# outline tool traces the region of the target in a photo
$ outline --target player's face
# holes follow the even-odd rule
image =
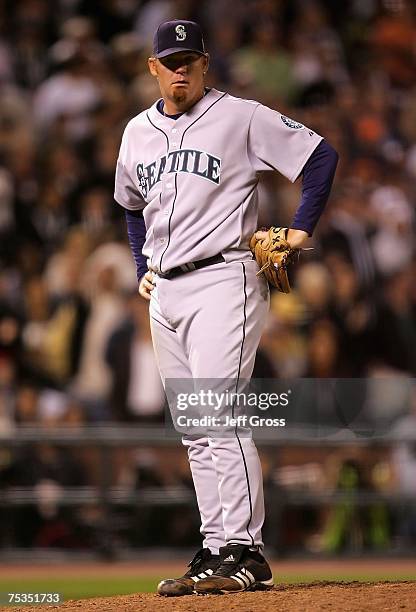
[[[152,75],[158,79],[161,94],[167,105],[168,109],[178,112],[184,112],[198,100],[202,97],[204,89],[204,75],[208,67],[208,56],[192,52],[179,52],[160,59],[153,58],[149,58],[149,69]]]

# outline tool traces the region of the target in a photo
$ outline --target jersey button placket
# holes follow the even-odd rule
[[[157,243],[159,252],[158,257],[159,261],[162,254],[168,242],[169,228],[169,219],[172,208],[175,191],[175,179],[174,174],[163,173],[161,179],[161,215],[157,224],[157,232],[158,236]],[[169,142],[169,151],[175,150],[178,148],[178,144],[175,139],[175,142]],[[172,132],[177,133],[177,129],[173,127]],[[165,262],[161,265],[165,268]]]
[[[174,198],[175,198],[175,173],[163,173],[161,179],[161,213],[157,227],[159,252],[159,257],[168,243],[169,229],[169,220],[171,216]],[[181,132],[176,126],[171,129],[171,136],[169,139],[169,152],[176,151],[181,148],[180,147]],[[166,266],[165,260],[162,265]],[[168,161],[167,169],[170,165]]]

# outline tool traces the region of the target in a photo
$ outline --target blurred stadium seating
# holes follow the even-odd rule
[[[246,98],[257,99],[312,127],[336,148],[341,157],[332,195],[313,240],[314,249],[293,271],[291,296],[274,295],[256,365],[256,378],[366,379],[370,400],[358,411],[353,396],[347,424],[333,441],[311,440],[306,427],[289,443],[262,441],[262,453],[269,504],[266,529],[271,546],[282,553],[407,553],[416,542],[416,414],[412,380],[416,372],[416,285],[415,228],[416,188],[416,8],[411,0],[310,1],[272,0],[133,0],[100,2],[91,0],[6,0],[0,4],[0,484],[0,559],[14,548],[58,548],[106,554],[153,545],[189,546],[198,540],[198,523],[185,454],[173,438],[167,440],[163,429],[164,399],[152,354],[145,307],[137,298],[134,264],[128,248],[123,213],[113,200],[114,171],[121,135],[127,121],[158,98],[157,86],[146,72],[153,31],[160,21],[173,17],[197,19],[204,28],[211,60],[208,84]],[[260,182],[260,225],[288,225],[297,205],[301,188],[274,174]],[[318,405],[320,426],[334,426],[334,406],[321,395],[303,406],[299,424],[315,423]],[[169,510],[175,534],[159,529],[160,541],[149,540],[153,524],[163,525]]]

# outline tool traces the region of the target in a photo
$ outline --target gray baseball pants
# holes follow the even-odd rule
[[[163,384],[168,379],[251,379],[256,353],[269,305],[269,293],[267,283],[262,275],[257,277],[258,266],[253,259],[216,264],[170,279],[155,276],[155,287],[151,294],[150,317],[153,342]],[[262,470],[256,447],[251,437],[215,437],[215,434],[202,436],[186,434],[181,438],[187,450],[201,518],[201,531],[205,545],[216,555],[220,546],[231,543],[239,543],[263,548],[261,531],[264,520],[264,508]]]

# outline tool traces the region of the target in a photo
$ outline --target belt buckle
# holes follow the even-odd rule
[[[161,278],[165,279],[169,279],[170,277],[170,271],[164,273],[160,271],[156,274]]]
[[[181,265],[180,268],[184,273],[193,271],[198,268],[196,266],[193,262],[190,263]]]

